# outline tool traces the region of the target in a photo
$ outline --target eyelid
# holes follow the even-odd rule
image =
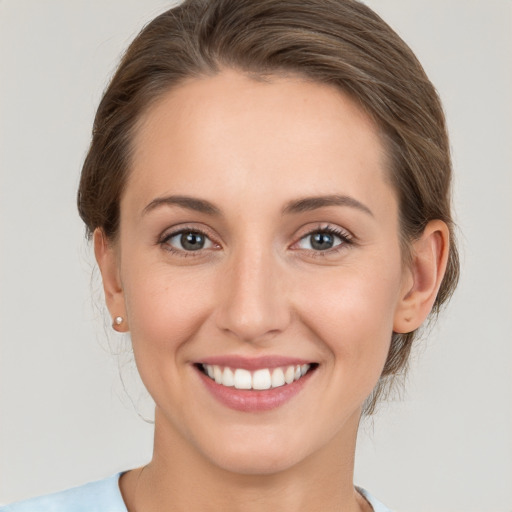
[[[350,231],[337,225],[334,225],[326,223],[320,223],[312,227],[304,228],[304,231],[298,236],[296,241],[292,244],[291,249],[294,250],[307,252],[314,256],[326,256],[342,250],[355,243],[354,236]],[[293,248],[301,241],[305,238],[319,232],[331,234],[341,240],[341,243],[329,249],[324,250],[320,250]]]
[[[200,235],[205,241],[205,244],[209,246],[206,247],[202,247],[193,251],[191,251],[184,249],[178,249],[187,252],[198,252],[204,249],[210,249],[214,246],[214,242],[210,238],[210,237],[204,234],[197,231],[183,230],[175,233],[171,233],[168,237],[165,238],[165,243],[168,243],[171,247],[175,246],[170,243],[171,240],[176,239],[181,239],[182,236],[188,234]]]
[[[200,256],[212,250],[217,250],[221,246],[216,240],[217,237],[211,234],[210,230],[203,227],[199,227],[189,224],[182,224],[167,229],[158,237],[157,242],[158,245],[164,246],[167,251],[187,257],[188,256]],[[200,234],[209,240],[214,247],[202,248],[195,251],[188,251],[184,249],[180,249],[173,246],[168,243],[169,240],[183,233],[196,233]]]
[[[337,252],[346,248],[351,245],[355,244],[355,237],[350,231],[335,224],[322,223],[318,223],[312,227],[310,224],[300,229],[302,232],[296,239],[290,247],[290,249],[297,251],[307,252],[314,256],[326,256]],[[179,224],[179,225],[168,228],[158,237],[157,244],[162,246],[166,245],[165,250],[183,256],[203,256],[207,253],[222,248],[222,246],[217,240],[219,237],[211,233],[211,230],[203,226],[199,227],[192,224]],[[169,239],[187,232],[199,233],[204,236],[212,243],[214,247],[198,249],[197,251],[189,251],[177,248],[167,243]],[[295,247],[301,240],[318,232],[322,232],[332,234],[340,239],[341,243],[329,249],[323,250],[303,249]]]

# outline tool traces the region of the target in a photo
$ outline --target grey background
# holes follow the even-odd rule
[[[150,459],[153,429],[136,414],[150,415],[151,404],[143,398],[127,356],[121,358],[129,399],[119,379],[117,357],[110,353],[128,348],[129,340],[105,333],[101,294],[89,246],[84,242],[82,226],[75,211],[75,191],[98,99],[123,50],[142,25],[171,4],[162,0],[0,0],[0,503],[69,487],[139,465]],[[455,204],[463,258],[463,278],[454,299],[427,340],[418,345],[403,398],[382,406],[376,420],[363,426],[359,442],[355,482],[367,488],[397,512],[512,512],[512,256],[511,227],[512,7],[511,0],[449,1],[372,0],[368,2],[400,33],[418,55],[443,98],[451,135],[456,181]]]

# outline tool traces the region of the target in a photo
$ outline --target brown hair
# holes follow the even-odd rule
[[[78,210],[86,225],[88,237],[99,226],[112,241],[116,238],[119,221],[119,202],[130,167],[131,144],[138,121],[151,104],[183,80],[196,76],[215,75],[222,68],[231,68],[257,76],[293,73],[314,81],[335,86],[351,96],[374,120],[380,129],[388,153],[390,178],[398,194],[402,238],[405,256],[412,240],[419,237],[430,220],[441,218],[450,228],[451,242],[447,270],[433,309],[435,314],[453,292],[458,280],[459,266],[451,214],[451,164],[444,116],[438,95],[412,51],[380,17],[365,5],[353,0],[188,0],[158,16],[143,29],[127,50],[99,105],[94,123],[91,145],[83,166],[78,195]],[[372,413],[379,398],[396,376],[405,372],[415,332],[393,335],[390,350],[380,381],[365,405],[365,413]]]

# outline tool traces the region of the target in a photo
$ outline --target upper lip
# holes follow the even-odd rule
[[[224,355],[208,357],[197,361],[196,364],[211,365],[234,368],[239,368],[249,370],[254,370],[266,368],[272,368],[295,365],[312,364],[312,361],[300,358],[275,355],[268,355],[251,358],[234,355]]]

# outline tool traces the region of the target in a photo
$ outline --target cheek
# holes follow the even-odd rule
[[[130,276],[130,281],[124,284],[125,300],[134,350],[137,357],[154,356],[167,353],[171,348],[177,358],[180,354],[179,349],[181,345],[191,338],[200,328],[208,314],[210,301],[204,290],[211,289],[207,276],[195,273],[193,279],[185,272],[164,266],[155,266],[152,271],[147,270],[142,271],[132,270],[125,274]]]
[[[399,296],[401,269],[395,264],[390,267],[383,265],[370,265],[358,268],[341,268],[334,271],[328,280],[311,279],[307,286],[308,292],[303,298],[303,316],[304,322],[324,344],[333,357],[334,364],[341,364],[352,377],[359,375],[365,379],[365,372],[379,376],[386,359],[392,335],[394,315]]]

